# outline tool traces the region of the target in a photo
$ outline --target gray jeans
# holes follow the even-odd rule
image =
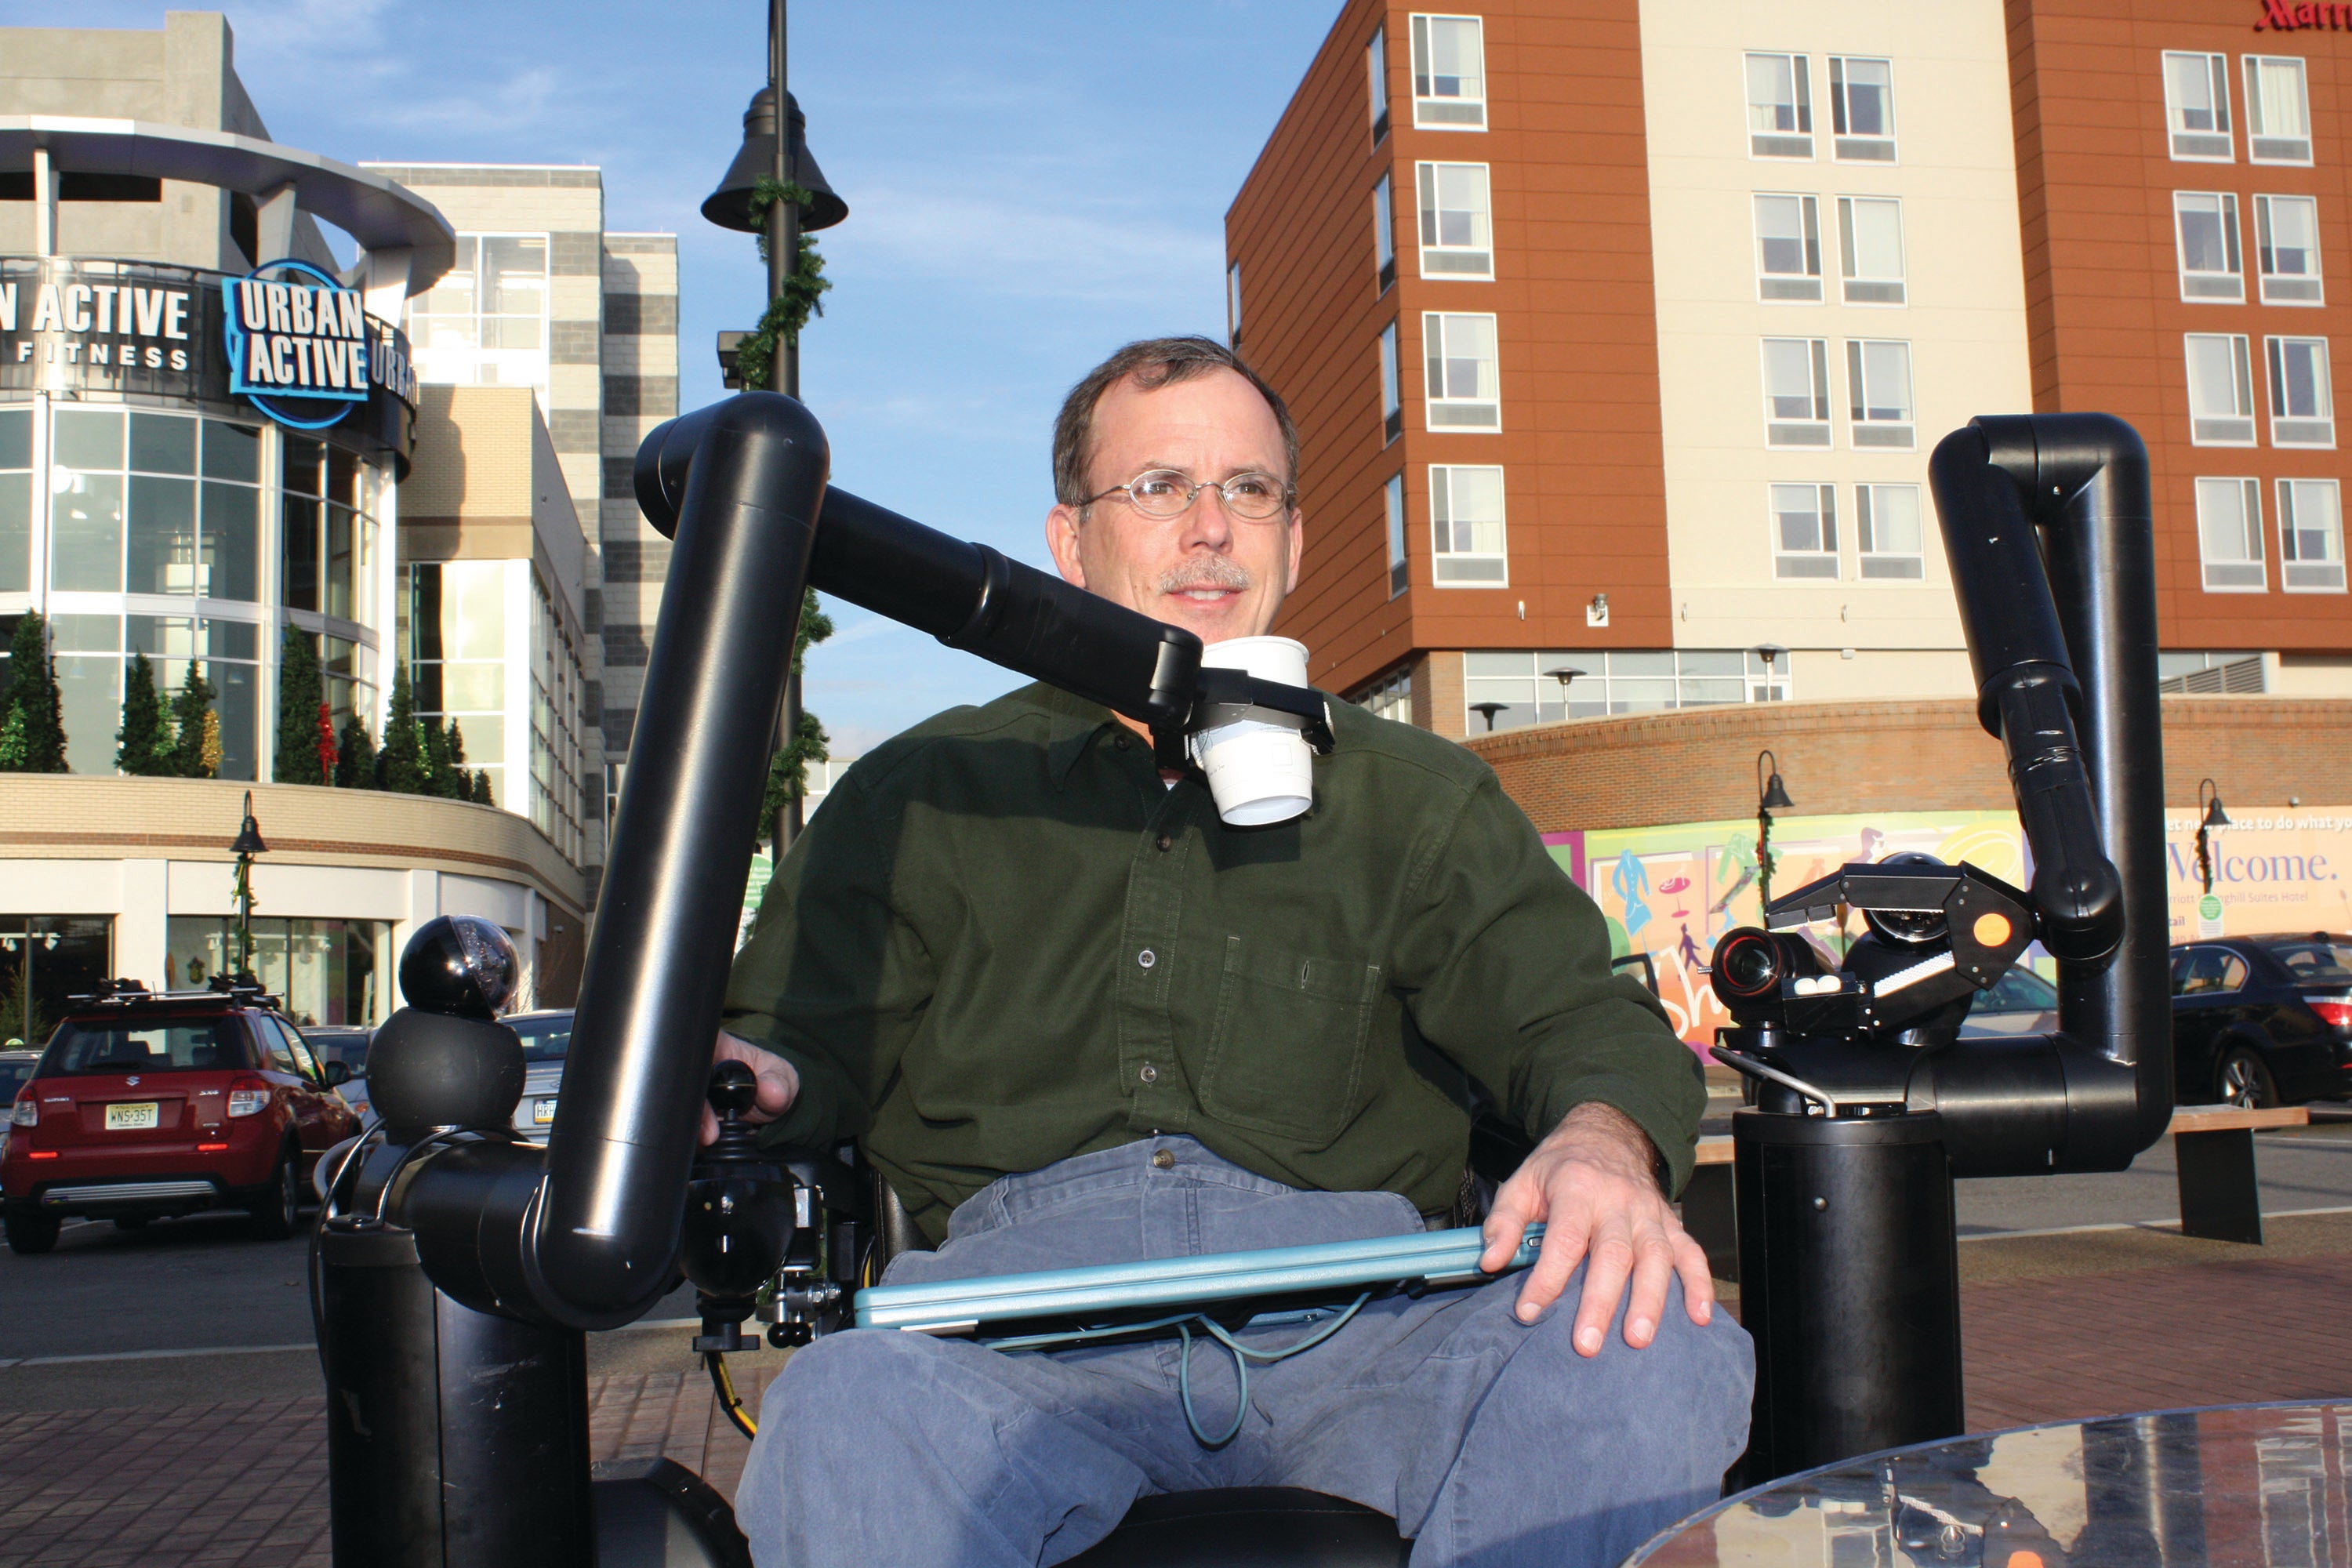
[[[1570,1341],[1580,1269],[1559,1305],[1529,1326],[1512,1315],[1520,1275],[1477,1288],[1373,1300],[1326,1343],[1250,1373],[1248,1412],[1237,1437],[1213,1450],[1195,1439],[1180,1405],[1174,1338],[1007,1355],[960,1339],[890,1331],[843,1331],[797,1352],[768,1389],[736,1506],[760,1568],[989,1568],[1059,1563],[1095,1543],[1144,1495],[1218,1487],[1288,1485],[1343,1497],[1390,1513],[1414,1540],[1414,1567],[1614,1564],[1649,1535],[1717,1496],[1721,1475],[1745,1445],[1753,1364],[1749,1340],[1724,1310],[1704,1330],[1689,1323],[1676,1286],[1654,1345],[1632,1352],[1615,1329],[1599,1357],[1578,1356]],[[1185,1137],[1161,1136],[999,1181],[958,1208],[941,1249],[901,1255],[887,1277],[898,1283],[1395,1235],[1422,1229],[1421,1216],[1396,1194],[1299,1192],[1245,1172]],[[1213,1343],[1195,1349],[1192,1386],[1202,1427],[1220,1433],[1235,1415],[1234,1358]],[[1313,1331],[1294,1326],[1244,1331],[1245,1343],[1276,1349]]]

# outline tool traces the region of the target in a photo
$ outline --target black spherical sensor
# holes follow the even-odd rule
[[[520,981],[520,959],[507,933],[492,921],[472,916],[441,916],[419,927],[402,956],[397,978],[408,1005],[427,1012],[490,1021],[512,1000]]]

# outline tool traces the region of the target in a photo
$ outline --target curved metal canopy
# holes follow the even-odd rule
[[[425,291],[448,271],[455,260],[455,231],[428,201],[387,178],[300,150],[228,132],[126,120],[17,114],[0,116],[0,173],[31,170],[36,148],[47,147],[55,164],[66,172],[137,175],[200,184],[262,198],[292,184],[298,208],[337,226],[371,252],[408,250],[407,290],[411,296]]]

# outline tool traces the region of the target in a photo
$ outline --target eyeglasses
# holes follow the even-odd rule
[[[1087,506],[1115,494],[1124,493],[1139,515],[1160,521],[1173,520],[1188,511],[1202,489],[1216,489],[1231,515],[1246,521],[1267,521],[1282,514],[1293,500],[1285,483],[1262,471],[1245,471],[1221,481],[1192,482],[1181,471],[1162,468],[1147,471],[1123,485],[1111,487],[1080,503]]]

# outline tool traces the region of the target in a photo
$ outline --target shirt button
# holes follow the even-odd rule
[[[1130,749],[1130,737],[1124,733],[1120,733],[1114,738],[1113,743],[1115,748],[1123,752]]]
[[[1141,1068],[1139,1075],[1142,1081],[1147,1084],[1156,1083],[1159,1075],[1156,1067],[1147,1063]]]
[[[1156,963],[1156,953],[1149,948],[1140,951],[1138,957],[1139,966],[1149,971]]]
[[[1170,851],[1172,847],[1174,840],[1171,835],[1162,833],[1155,839],[1156,847],[1161,852]]]
[[[1175,1160],[1171,1151],[1161,1149],[1154,1152],[1151,1157],[1151,1163],[1155,1169],[1163,1170],[1172,1169]]]

